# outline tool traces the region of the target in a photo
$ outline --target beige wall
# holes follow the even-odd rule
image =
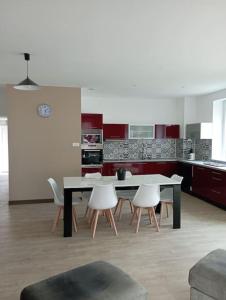
[[[50,177],[56,178],[61,185],[63,176],[76,176],[80,175],[80,147],[72,147],[73,142],[80,142],[81,124],[80,118],[81,110],[81,93],[80,88],[43,87],[38,91],[28,92],[18,91],[12,88],[12,86],[7,86],[6,91],[8,102],[9,147],[9,201],[18,200],[43,199],[52,198],[52,194],[46,180]],[[42,118],[37,115],[37,106],[42,103],[46,103],[51,105],[53,112],[51,118]]]

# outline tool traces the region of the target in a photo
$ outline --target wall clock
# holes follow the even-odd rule
[[[39,116],[42,117],[46,118],[50,117],[50,116],[52,113],[52,109],[50,105],[46,104],[40,104],[39,106],[38,104],[37,111]]]

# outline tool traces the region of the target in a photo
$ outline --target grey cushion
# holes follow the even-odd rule
[[[191,288],[190,291],[190,300],[214,300],[214,298],[210,297],[199,291],[194,288]]]
[[[189,280],[190,286],[207,295],[212,298],[222,300],[226,300],[226,250],[218,249],[211,252],[197,263],[190,271],[189,276]]]
[[[50,278],[29,286],[22,290],[20,300],[71,300],[86,300],[90,299],[97,300],[111,300],[115,299],[119,300],[148,299],[148,294],[146,290],[129,276],[118,268],[110,264],[103,261],[100,261],[88,264]]]

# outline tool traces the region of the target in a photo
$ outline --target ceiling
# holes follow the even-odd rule
[[[40,1],[28,0],[1,0],[0,19],[0,84],[11,83],[17,83],[25,78],[26,67],[22,52],[31,52],[30,75],[31,79],[42,85],[73,86],[83,87],[96,93],[106,93],[144,97],[181,97],[187,95],[203,94],[226,88],[226,40],[225,36],[226,20],[226,0],[89,0],[44,0]]]

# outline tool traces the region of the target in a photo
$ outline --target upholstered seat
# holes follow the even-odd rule
[[[148,292],[128,275],[118,268],[104,261],[99,261],[88,264],[50,278],[24,288],[21,294],[20,300],[95,300],[148,300]]]

